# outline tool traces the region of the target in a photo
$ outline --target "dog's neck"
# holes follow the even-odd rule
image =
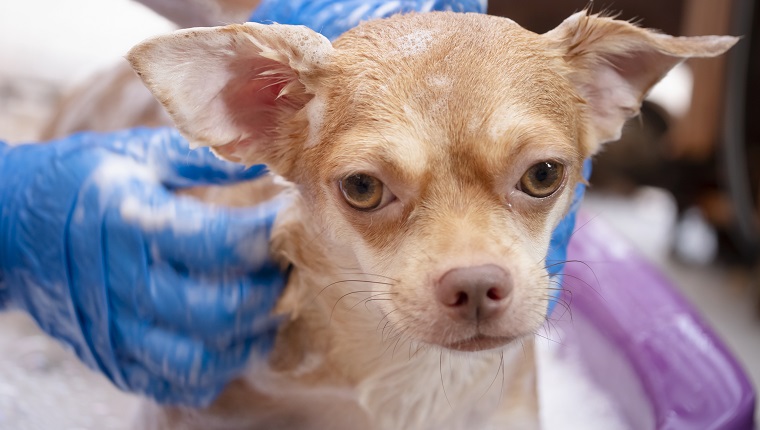
[[[273,245],[276,252],[293,265],[288,286],[278,306],[278,312],[289,314],[289,320],[283,327],[270,362],[271,369],[303,384],[317,386],[329,385],[350,390],[379,430],[395,428],[418,429],[445,428],[449,429],[470,428],[474,422],[491,415],[512,392],[515,376],[525,352],[519,343],[504,350],[475,353],[460,353],[417,342],[405,336],[389,323],[383,311],[370,300],[378,294],[371,287],[378,277],[358,274],[344,249],[337,249],[322,222],[311,215],[303,200],[295,197],[291,207],[281,212],[273,234]]]

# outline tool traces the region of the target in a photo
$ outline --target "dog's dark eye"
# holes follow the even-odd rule
[[[366,211],[377,209],[383,201],[383,191],[384,187],[382,182],[376,178],[365,174],[354,174],[340,181],[340,188],[345,198],[349,205],[356,209]]]
[[[564,166],[554,161],[544,161],[531,166],[524,174],[521,179],[519,185],[520,190],[529,195],[536,198],[541,198],[549,196],[559,189],[564,177]]]

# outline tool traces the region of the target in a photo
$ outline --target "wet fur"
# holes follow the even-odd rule
[[[543,267],[551,232],[569,208],[584,159],[596,152],[602,143],[616,139],[625,120],[636,114],[646,92],[667,70],[687,56],[713,56],[733,45],[734,38],[682,39],[661,36],[609,18],[576,14],[547,35],[536,35],[505,19],[471,14],[403,15],[363,24],[331,44],[307,29],[285,26],[240,25],[214,30],[191,30],[144,43],[129,53],[132,64],[192,144],[211,146],[222,157],[250,164],[263,162],[289,182],[279,184],[292,199],[276,222],[271,244],[273,256],[293,270],[276,312],[287,315],[269,361],[255,360],[248,375],[235,383],[208,409],[153,408],[142,424],[143,428],[346,428],[406,429],[539,428],[532,335],[544,322],[551,284]],[[438,280],[448,269],[492,263],[506,268],[516,283],[505,316],[476,326],[447,318],[430,295]],[[354,211],[343,202],[335,183],[355,171],[379,176],[398,198],[392,206],[370,213]],[[534,163],[548,159],[561,161],[567,169],[562,188],[551,197],[535,200],[514,189],[522,174]],[[231,191],[194,191],[195,195],[223,204],[256,203],[256,183]],[[478,334],[500,337],[503,343],[479,352],[459,352],[447,347]],[[186,58],[205,65],[196,71]]]

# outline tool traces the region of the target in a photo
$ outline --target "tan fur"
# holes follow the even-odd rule
[[[331,44],[307,29],[285,26],[239,25],[217,30],[192,30],[145,42],[130,53],[129,61],[174,118],[180,131],[194,144],[211,146],[221,156],[251,164],[263,162],[290,182],[291,205],[281,212],[272,235],[272,253],[294,268],[277,311],[288,315],[268,365],[254,364],[245,384],[237,384],[205,411],[165,410],[159,426],[170,428],[239,428],[220,424],[239,421],[246,428],[316,428],[437,429],[505,428],[538,428],[532,335],[545,320],[549,283],[544,265],[551,232],[568,210],[584,159],[617,134],[651,85],[665,73],[661,60],[672,66],[684,56],[717,55],[734,42],[725,38],[679,39],[655,35],[621,21],[576,14],[547,35],[536,35],[505,19],[473,14],[433,13],[366,22]],[[450,269],[498,265],[515,283],[503,315],[474,323],[449,317],[434,297],[438,282]],[[357,172],[374,176],[397,198],[373,213],[357,211],[344,202],[338,183]],[[530,166],[548,159],[565,165],[565,176],[558,192],[538,200],[515,187]],[[335,404],[351,413],[333,412]],[[637,60],[655,70],[637,68]]]
[[[229,207],[249,207],[270,200],[280,193],[289,188],[289,186],[271,175],[267,175],[255,180],[220,186],[209,186],[181,189],[177,193],[195,198],[214,205]]]

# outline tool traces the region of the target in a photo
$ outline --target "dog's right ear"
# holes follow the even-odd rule
[[[165,107],[181,133],[188,139],[192,147],[209,146],[221,157],[250,165],[259,163],[276,164],[290,148],[277,147],[284,144],[282,124],[303,108],[316,94],[317,82],[332,58],[334,48],[325,37],[305,27],[272,24],[266,25],[249,23],[224,27],[189,29],[150,39],[133,48],[127,57],[132,66],[153,94]]]
[[[574,14],[557,27],[544,35],[558,51],[569,67],[568,77],[587,105],[592,144],[583,155],[590,156],[597,152],[601,144],[619,139],[625,120],[638,114],[641,103],[648,92],[669,70],[687,58],[696,57],[712,57],[722,54],[737,42],[738,38],[726,36],[674,37],[641,28],[624,21],[597,15],[585,11]]]

